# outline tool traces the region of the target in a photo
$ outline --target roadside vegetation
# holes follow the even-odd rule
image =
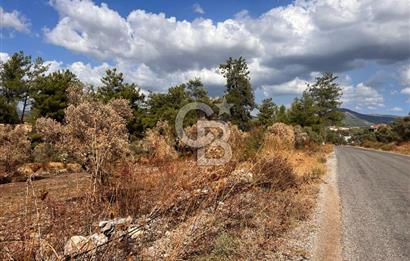
[[[226,79],[225,97],[211,98],[199,78],[170,88],[167,93],[151,93],[144,95],[135,83],[126,83],[123,74],[115,69],[109,69],[101,80],[101,86],[90,86],[80,82],[70,71],[59,71],[47,74],[47,67],[40,58],[34,61],[20,51],[0,66],[0,172],[2,184],[0,198],[0,259],[48,259],[70,257],[81,259],[95,257],[113,258],[221,260],[244,259],[277,259],[281,248],[280,238],[310,216],[315,206],[315,199],[322,176],[325,172],[326,155],[331,152],[331,137],[326,126],[340,124],[343,116],[336,110],[340,105],[341,90],[333,73],[324,73],[288,108],[274,104],[270,98],[256,105],[246,60],[230,58],[220,66],[220,72]],[[228,121],[233,158],[223,166],[200,166],[195,162],[196,151],[184,145],[176,136],[174,122],[179,109],[193,101],[204,102],[216,111],[207,119]],[[189,114],[184,123],[187,134],[194,136],[196,119],[205,117],[199,110]],[[229,114],[218,114],[218,106],[224,100],[233,105]],[[221,151],[211,145],[205,150],[208,157],[219,158]],[[255,117],[250,114],[257,107],[260,113]],[[219,133],[217,129],[208,129],[215,134]]]
[[[352,128],[333,132],[330,136],[332,136],[333,143],[338,144],[347,144],[382,150],[387,151],[392,151],[404,154],[410,154],[410,116],[403,117],[399,117],[389,124],[381,124],[368,127]]]

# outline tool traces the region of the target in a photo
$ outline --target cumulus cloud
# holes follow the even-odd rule
[[[404,0],[383,1],[379,0],[348,1],[334,0],[299,0],[287,6],[274,8],[254,19],[246,15],[241,15],[219,22],[202,18],[191,21],[179,20],[161,13],[150,13],[143,10],[134,10],[124,17],[104,3],[99,5],[89,0],[51,0],[52,5],[58,12],[60,17],[57,26],[45,30],[45,37],[48,42],[76,52],[130,67],[137,78],[146,79],[139,84],[155,84],[185,77],[193,72],[201,72],[216,82],[217,77],[214,73],[214,69],[229,56],[237,57],[241,55],[248,59],[252,81],[256,88],[263,87],[267,92],[270,86],[273,92],[288,89],[291,94],[301,91],[300,87],[289,88],[285,86],[277,87],[290,82],[296,84],[295,77],[308,78],[312,71],[329,71],[340,72],[365,65],[368,60],[383,63],[396,63],[410,58],[410,30],[408,1]],[[160,77],[160,79],[148,80],[148,75]],[[170,87],[168,83],[161,88]]]
[[[10,57],[8,53],[0,52],[0,62],[6,62]]]
[[[400,93],[407,95],[410,95],[410,87],[409,87],[402,89]]]
[[[307,86],[307,81],[299,79],[297,76],[295,79],[281,84],[273,85],[262,85],[261,88],[262,89],[265,96],[267,97],[275,95],[299,95],[303,93]]]
[[[342,98],[343,105],[352,105],[359,109],[364,108],[373,110],[373,109],[385,107],[384,103],[384,99],[382,95],[375,89],[362,83],[355,85],[346,85],[342,86],[343,95]]]
[[[395,112],[401,112],[404,110],[402,108],[398,107],[394,107],[390,109],[390,111]]]
[[[193,11],[198,14],[202,15],[206,13],[205,12],[203,8],[197,3],[195,3],[192,8],[193,8]]]
[[[3,28],[8,28],[13,29],[19,32],[23,32],[27,33],[31,30],[29,30],[30,25],[28,21],[25,17],[25,16],[16,10],[10,11],[12,12],[6,12],[1,6],[0,9],[0,27]]]

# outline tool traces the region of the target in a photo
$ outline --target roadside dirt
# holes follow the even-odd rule
[[[332,261],[342,260],[341,233],[341,209],[336,176],[336,158],[334,153],[329,156],[327,163],[327,173],[325,177],[325,181],[321,187],[318,198],[318,208],[317,219],[318,226],[315,238],[314,239],[314,247],[312,260],[334,260]]]

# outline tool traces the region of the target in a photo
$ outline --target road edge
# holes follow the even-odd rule
[[[391,151],[387,151],[379,149],[368,148],[359,146],[345,145],[341,145],[343,146],[353,148],[365,150],[369,151],[380,152],[387,153],[395,155],[410,157],[410,155],[397,152]]]
[[[324,181],[321,185],[318,197],[317,218],[317,230],[315,234],[312,260],[319,260],[317,261],[327,260],[342,261],[342,230],[341,211],[341,207],[338,187],[337,184],[337,160],[334,152],[327,157],[327,172]]]

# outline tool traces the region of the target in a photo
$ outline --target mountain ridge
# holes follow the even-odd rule
[[[365,114],[354,111],[350,109],[344,108],[340,108],[339,111],[341,111],[345,116],[344,120],[343,121],[343,125],[350,127],[366,127],[375,124],[387,124],[392,122],[397,118],[401,116],[391,115]]]

